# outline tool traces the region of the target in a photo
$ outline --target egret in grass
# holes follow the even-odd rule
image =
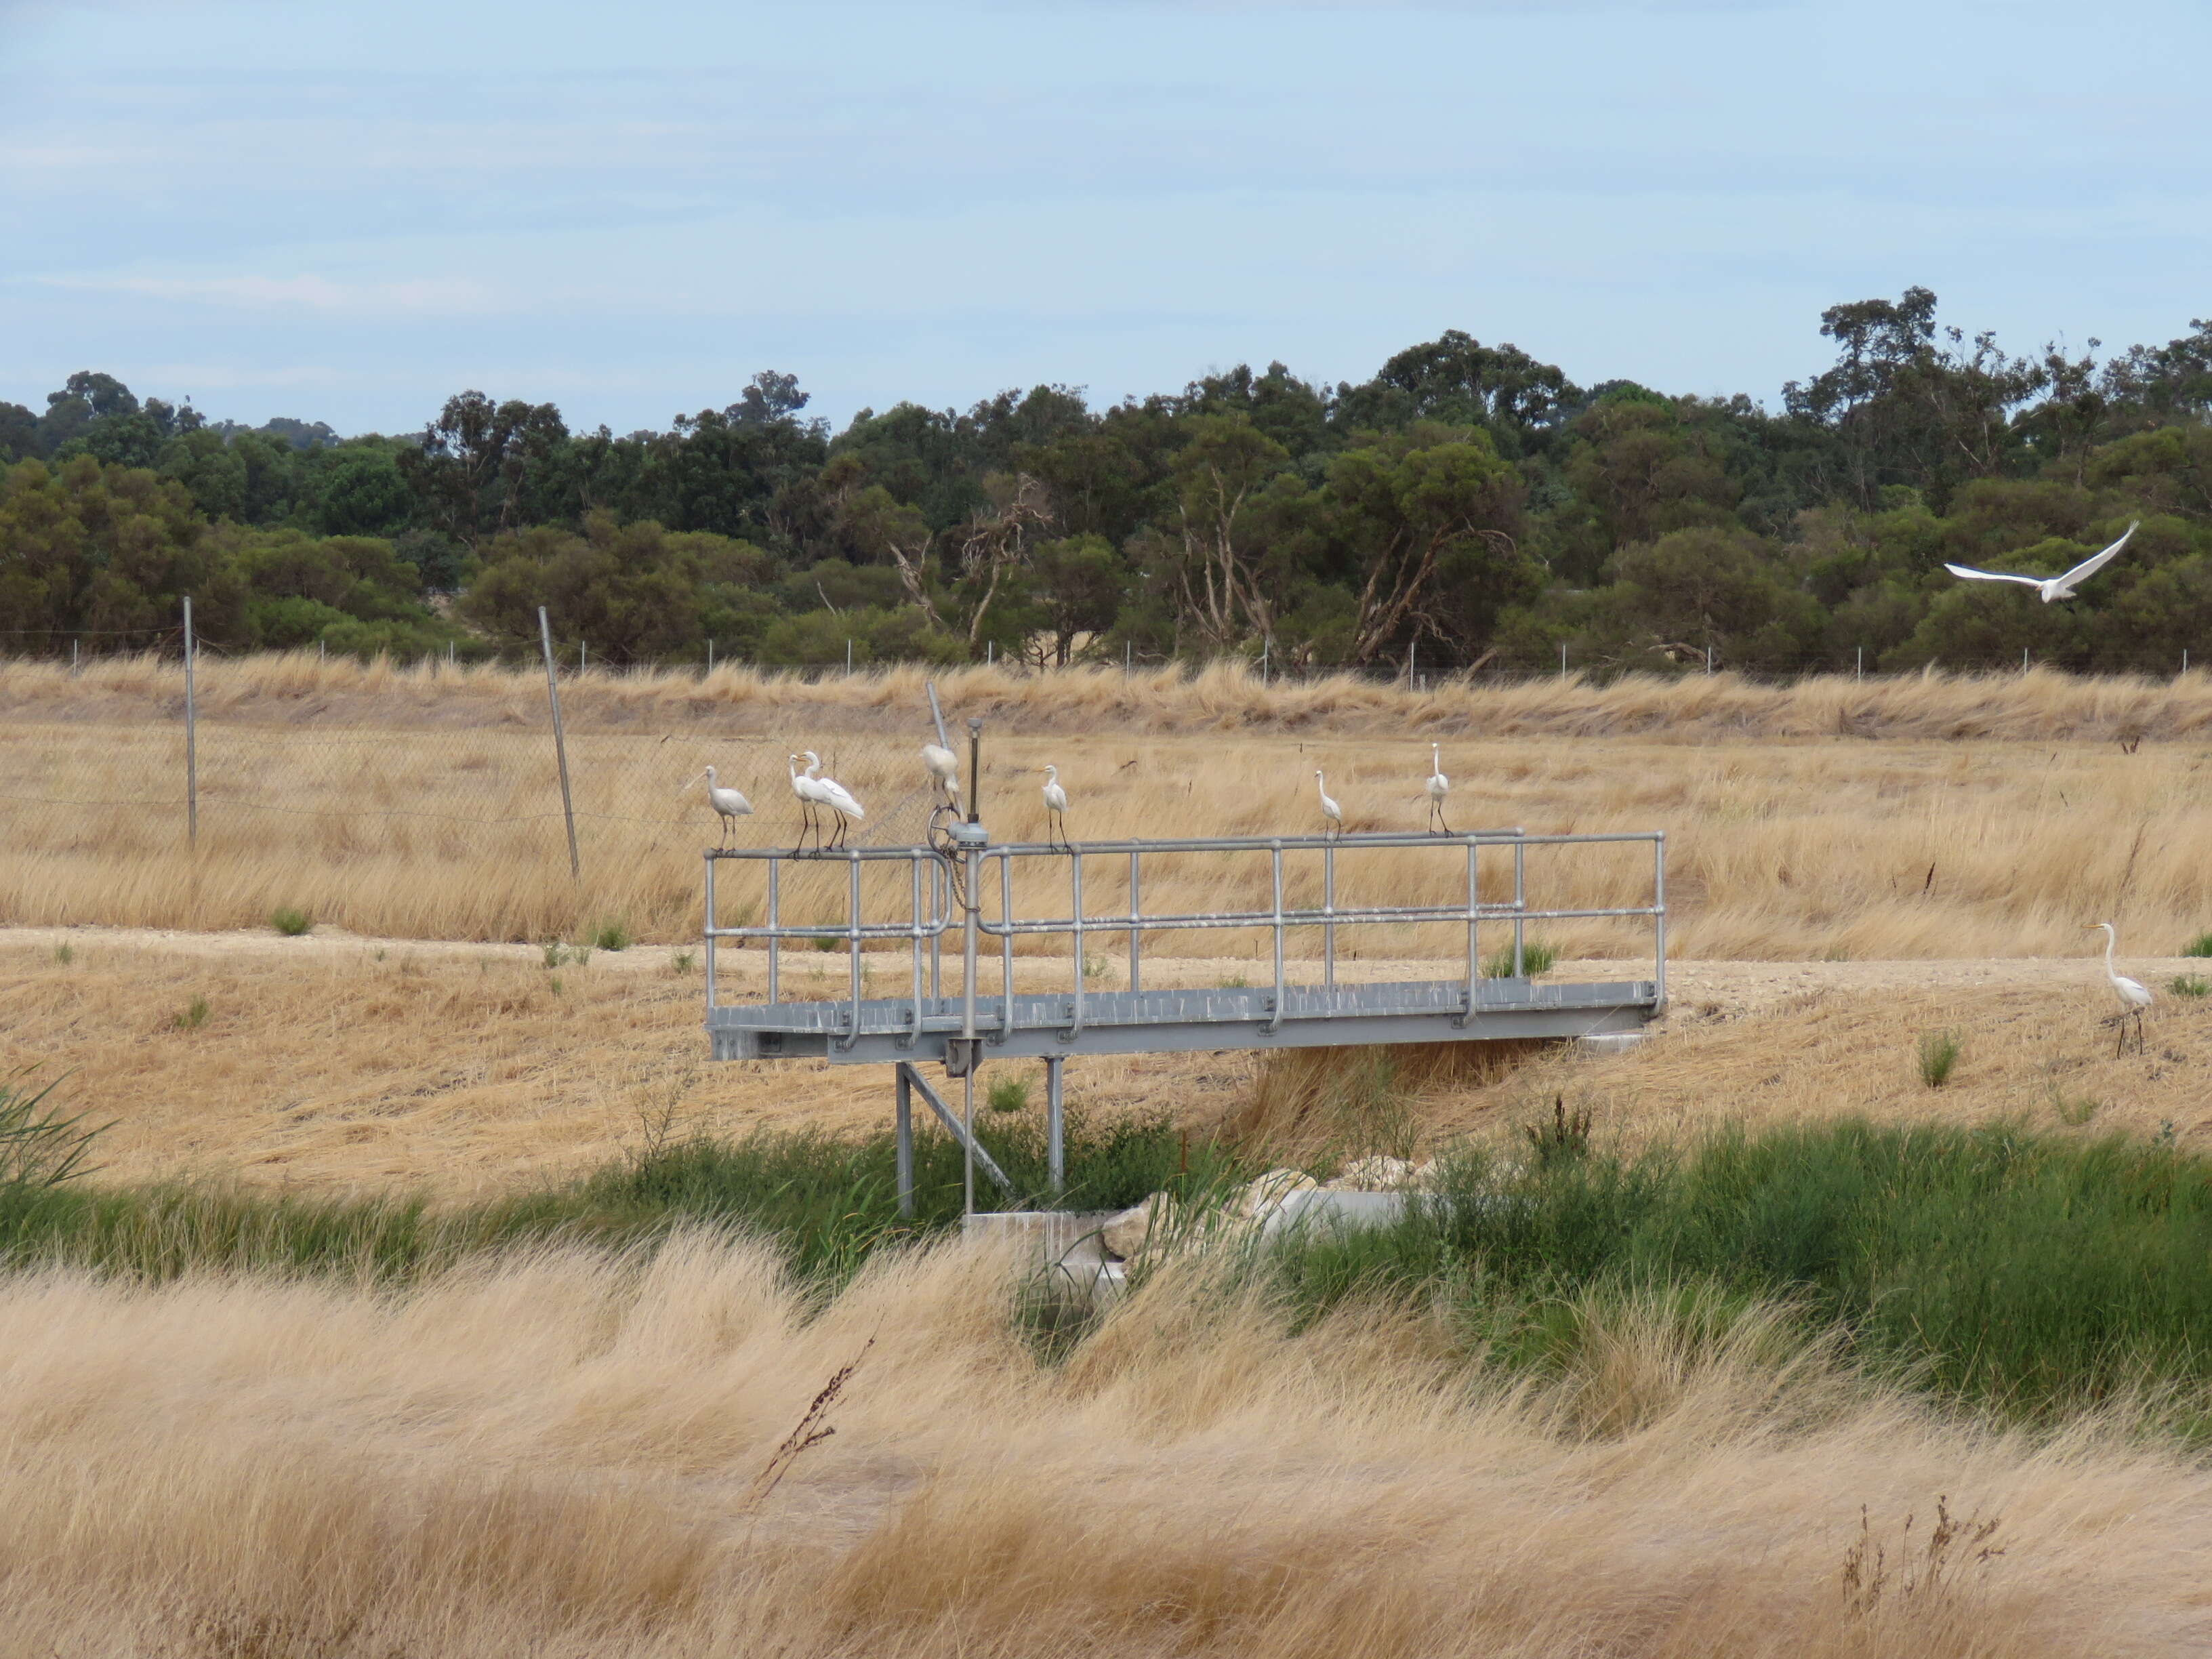
[[[801,757],[795,753],[788,757],[791,790],[800,805],[802,818],[801,835],[792,854],[796,857],[803,848],[808,831],[812,831],[818,848],[820,843],[819,824],[814,809],[821,801],[811,774],[802,775],[799,769]]]
[[[919,753],[933,787],[942,796],[946,805],[957,810],[958,804],[957,756],[951,750],[935,743],[927,743],[921,746]]]
[[[2120,538],[2094,555],[2057,576],[2046,578],[2031,575],[1994,572],[1947,563],[1945,567],[1953,575],[1964,579],[2015,582],[2037,588],[2044,604],[2073,597],[2077,585],[2101,568],[2122,550],[2138,526],[2139,521],[2132,522]]]
[[[1333,837],[1341,832],[1343,819],[1339,804],[1326,793],[1324,775],[1321,769],[1317,769],[1315,773],[1321,811],[1329,827],[1326,833]]]
[[[1449,789],[1449,781],[1441,771],[1440,744],[1432,744],[1432,770],[1425,785],[1429,805],[1431,832],[1452,834],[1443,815],[1444,803]]]
[[[822,763],[814,751],[804,751],[808,763],[805,775],[817,802],[828,806],[837,817],[837,827],[830,844],[832,848],[844,845],[850,822],[865,820],[866,811],[851,793],[833,779],[817,775]]]
[[[2119,1040],[2116,1046],[2116,1058],[2124,1046],[2128,1024],[2132,1018],[2138,1040],[2139,1053],[2143,1046],[2142,1013],[2155,1001],[2152,993],[2141,983],[2116,971],[2113,961],[2117,938],[2115,927],[2110,921],[2085,926],[2085,931],[2102,930],[2107,937],[2105,966],[2106,976],[2120,1004]]]
[[[703,778],[708,785],[708,796],[710,805],[720,817],[724,846],[738,817],[750,815],[754,810],[747,797],[736,789],[720,787],[717,782],[715,769],[711,764],[690,781],[694,784]]]
[[[1056,823],[1058,828],[1058,845],[1066,847],[1064,817],[1068,801],[1065,788],[1057,781],[1057,766],[1048,765],[1042,769],[1046,780],[1042,793],[1048,817],[1048,842],[1051,845]]]

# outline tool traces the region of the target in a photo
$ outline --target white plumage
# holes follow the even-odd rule
[[[842,786],[833,779],[817,775],[821,763],[815,751],[803,751],[809,764],[805,775],[813,792],[813,798],[820,804],[827,806],[838,817],[838,827],[830,843],[832,847],[843,845],[850,821],[865,821],[866,811],[855,798]]]
[[[1066,790],[1057,781],[1057,766],[1048,765],[1043,769],[1046,781],[1042,789],[1042,794],[1048,815],[1048,841],[1052,840],[1056,826],[1060,845],[1066,845],[1064,815],[1069,802]]]
[[[2139,521],[2132,522],[2118,539],[2059,576],[2046,578],[2008,573],[1992,572],[1948,563],[1944,568],[1956,577],[1973,580],[2008,581],[2036,587],[2045,604],[2073,597],[2075,586],[2101,568],[2122,550],[2138,526]]]
[[[938,744],[925,744],[920,750],[920,756],[933,785],[949,805],[957,807],[959,789],[957,756],[952,750]]]
[[[720,817],[725,843],[737,817],[751,815],[754,809],[747,798],[738,790],[717,786],[715,769],[711,764],[690,781],[696,782],[702,777],[708,783],[708,795],[710,805]]]
[[[1440,827],[1442,833],[1451,833],[1443,817],[1443,806],[1450,787],[1449,780],[1441,771],[1440,744],[1432,744],[1432,770],[1425,785],[1431,811],[1431,830]]]
[[[1330,827],[1327,833],[1333,836],[1340,832],[1342,825],[1342,813],[1338,803],[1326,793],[1324,774],[1317,769],[1315,774],[1322,814]]]
[[[2106,976],[2120,1004],[2120,1044],[2124,1044],[2128,1021],[2133,1019],[2140,1048],[2142,1045],[2142,1012],[2153,1006],[2154,1000],[2152,993],[2137,981],[2118,973],[2113,962],[2117,937],[2113,924],[2107,921],[2087,926],[2085,931],[2104,930],[2107,939],[2105,967]],[[2116,1045],[2116,1055],[2119,1051],[2119,1045]]]
[[[802,775],[799,769],[800,756],[795,753],[788,756],[790,784],[793,793],[800,804],[802,820],[801,836],[793,854],[804,845],[806,834],[811,830],[819,845],[819,829],[814,809],[822,802],[811,775]]]

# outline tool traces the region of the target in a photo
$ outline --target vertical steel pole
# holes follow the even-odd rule
[[[1140,988],[1139,854],[1133,848],[1129,855],[1130,928],[1128,943],[1129,962],[1129,990],[1133,994]]]
[[[703,946],[706,1007],[710,1012],[716,1006],[717,939],[715,934],[716,897],[715,894],[716,858],[710,849],[705,854]]]
[[[1526,977],[1524,957],[1524,921],[1521,914],[1525,908],[1525,839],[1516,839],[1514,848],[1514,903],[1516,913],[1514,922],[1513,970],[1516,979]]]
[[[773,856],[769,861],[766,921],[770,933],[767,943],[767,1000],[771,1006],[779,1002],[780,936],[780,875],[782,860]]]
[[[188,818],[188,843],[197,846],[197,781],[195,678],[196,643],[192,623],[191,598],[186,594],[183,599],[183,641],[186,743],[185,757]]]
[[[1856,656],[1855,677],[1857,680],[1863,681],[1863,645],[1856,647]]]
[[[1324,866],[1324,915],[1333,918],[1335,896],[1334,845],[1325,845],[1323,848]],[[1324,922],[1324,985],[1329,989],[1334,988],[1335,950],[1334,944],[1335,924],[1332,919]]]
[[[1477,845],[1471,835],[1465,838],[1467,852],[1467,945],[1468,1013],[1472,1016],[1477,1008],[1480,970],[1477,897]]]
[[[964,909],[963,945],[964,978],[962,1037],[964,1058],[963,1215],[974,1213],[973,1102],[975,1064],[978,1045],[976,1028],[976,983],[978,951],[980,855],[972,843],[963,850],[966,877],[962,887]],[[970,717],[969,723],[970,739],[969,823],[979,823],[981,718]],[[1007,1001],[1011,1008],[1010,984]]]
[[[860,898],[861,864],[856,851],[848,850],[848,931],[851,1006],[848,1047],[859,1036],[863,986],[862,982]]]
[[[1273,898],[1273,944],[1274,1001],[1271,1029],[1279,1029],[1285,1016],[1285,991],[1283,854],[1279,840],[1271,844]]]
[[[848,636],[846,647],[845,664],[845,676],[849,678],[852,673],[853,665],[853,640]]]
[[[1072,950],[1073,957],[1073,999],[1076,1026],[1079,1030],[1084,1018],[1085,972],[1082,854],[1079,852],[1072,855]]]
[[[1563,679],[1567,676],[1567,644],[1563,641],[1559,648],[1559,678]]]
[[[1654,907],[1656,913],[1655,928],[1655,994],[1659,1006],[1663,1010],[1666,1001],[1666,909],[1664,892],[1664,862],[1665,831],[1655,833]]]
[[[1063,1056],[1049,1055],[1046,1058],[1048,1088],[1048,1152],[1049,1187],[1054,1198],[1062,1194],[1065,1185],[1065,1162],[1062,1082]]]
[[[580,864],[570,781],[557,690],[557,677],[550,644],[550,626],[546,607],[538,607],[542,647],[548,680],[549,697],[573,878],[580,877]]]
[[[71,659],[72,675],[76,674],[79,669],[79,641],[73,636],[71,645]],[[2185,672],[2186,653],[2185,650],[2184,656],[2184,668]]]
[[[711,637],[707,640],[706,672],[708,676],[711,676],[714,668],[714,654],[715,647],[714,641]]]
[[[914,1180],[910,1069],[907,1062],[901,1061],[896,1068],[896,1176],[900,1217],[911,1219],[914,1211]]]

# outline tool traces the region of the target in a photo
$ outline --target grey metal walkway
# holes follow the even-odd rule
[[[1584,984],[1535,982],[1524,979],[1480,979],[1470,1015],[1465,981],[1455,980],[1320,987],[1286,985],[1279,1003],[1273,987],[1088,992],[1079,1001],[1068,993],[1016,994],[1009,1012],[1002,997],[978,996],[975,1016],[986,1054],[1009,1058],[1519,1038],[1565,1038],[1638,1030],[1659,1006],[1658,984],[1651,980]],[[960,997],[868,999],[715,1006],[706,1020],[715,1060],[809,1057],[852,1064],[945,1060],[948,1041],[960,1038],[967,1005]]]

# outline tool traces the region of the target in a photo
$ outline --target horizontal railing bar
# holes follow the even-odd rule
[[[1464,921],[1469,915],[1465,905],[1358,910],[1285,910],[1280,920],[1285,927],[1342,924],[1371,926],[1431,921]],[[1273,909],[1264,912],[1197,914],[1139,917],[1136,925],[1140,931],[1197,930],[1276,926]],[[1650,917],[1661,914],[1656,907],[1530,910],[1505,902],[1480,904],[1475,914],[1479,919],[1531,921],[1618,917]],[[1069,918],[1023,919],[1012,922],[979,921],[979,930],[994,936],[1073,932],[1073,923]],[[1127,912],[1085,917],[1085,930],[1125,932],[1132,926]]]
[[[1536,846],[1657,843],[1663,831],[1531,835],[1516,828],[1440,835],[1415,831],[1348,833],[1336,837],[1316,835],[1268,837],[1224,837],[1053,843],[1002,843],[982,849],[982,857],[1055,857],[1178,852],[1228,852],[1361,848],[1449,847],[1512,845]],[[705,849],[708,859],[834,864],[840,861],[894,861],[945,856],[932,847],[917,846],[840,849],[829,854],[797,853],[784,848]]]

